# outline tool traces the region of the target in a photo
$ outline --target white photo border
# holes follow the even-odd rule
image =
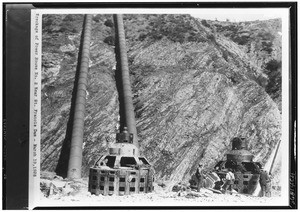
[[[167,14],[191,14],[198,13],[205,10],[208,11],[216,11],[219,9],[203,9],[199,8],[185,9],[187,8],[177,9],[166,8],[160,9],[125,9],[119,8],[117,9],[33,9],[31,12],[31,67],[30,110],[30,127],[29,178],[29,209],[32,209],[36,207],[69,206],[99,206],[99,204],[95,205],[88,202],[76,203],[72,202],[61,205],[45,204],[41,204],[40,199],[40,151],[41,109],[41,72],[42,38],[42,16],[45,14],[114,14],[118,13],[127,14],[145,14],[153,13],[158,14],[162,13]],[[282,138],[281,142],[282,154],[282,192],[280,201],[259,205],[258,206],[289,206],[289,174],[292,170],[289,170],[289,156],[290,137],[289,122],[289,108],[290,104],[289,85],[290,87],[289,79],[290,75],[283,72],[282,77]],[[287,70],[291,71],[290,64],[290,49],[289,8],[261,8],[262,11],[280,14],[282,18],[282,70]],[[252,12],[258,10],[257,8],[253,9],[249,8],[234,9],[241,11],[243,10]],[[202,205],[179,205],[182,206],[204,206]],[[214,204],[216,206],[224,206],[224,202],[223,205]],[[224,12],[227,8],[220,9]],[[251,206],[244,203],[243,206]],[[240,204],[231,206],[241,206]],[[168,206],[167,204],[163,206]]]

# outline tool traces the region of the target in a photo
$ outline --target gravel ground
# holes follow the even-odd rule
[[[39,205],[50,206],[261,206],[282,205],[282,199],[278,191],[277,192],[273,191],[273,197],[257,197],[249,195],[245,195],[236,193],[232,194],[218,194],[206,189],[203,189],[199,192],[191,191],[171,192],[155,184],[155,189],[152,193],[121,196],[111,195],[113,196],[91,195],[87,189],[87,179],[83,179],[79,181],[68,181],[61,179],[41,179],[41,188]],[[52,192],[49,196],[49,189],[51,184],[54,184],[54,190],[52,187]]]

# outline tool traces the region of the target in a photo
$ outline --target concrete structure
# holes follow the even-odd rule
[[[117,134],[117,141],[109,149],[109,155],[103,155],[95,162],[94,166],[90,168],[89,179],[89,185],[88,190],[93,194],[100,195],[98,194],[107,195],[127,195],[137,193],[147,193],[153,191],[154,171],[146,158],[139,156],[135,153],[137,150],[136,146],[132,144],[133,138],[133,134],[127,132],[126,129],[122,132]]]
[[[246,148],[246,140],[243,138],[239,138],[237,137],[232,139],[232,149],[226,155],[226,160],[218,162],[213,169],[206,173],[205,185],[204,187],[212,189],[220,190],[225,180],[226,175],[231,168],[235,177],[234,183],[232,187],[239,193],[249,194],[253,194],[259,183],[259,180],[261,164],[253,161],[254,155],[249,152]],[[194,174],[191,180],[190,179],[191,187],[197,187],[197,180]],[[215,175],[216,173],[219,179],[216,179]]]

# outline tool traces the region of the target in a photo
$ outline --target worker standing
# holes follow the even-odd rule
[[[271,174],[270,173],[266,173],[268,174],[268,178],[269,178],[266,185],[266,195],[267,197],[271,197]]]
[[[260,179],[259,183],[260,181],[261,191],[262,192],[261,195],[262,197],[266,196],[270,197],[271,191],[271,181],[269,175],[266,170],[261,170],[260,175]]]
[[[203,186],[203,182],[204,178],[203,168],[202,164],[199,164],[196,172],[196,176],[198,181],[197,184],[197,191],[200,192],[200,190]]]
[[[223,192],[226,193],[227,191],[228,189],[232,195],[233,186],[235,178],[234,174],[231,172],[234,171],[230,168],[229,168],[227,173],[225,177],[225,182],[223,186]]]

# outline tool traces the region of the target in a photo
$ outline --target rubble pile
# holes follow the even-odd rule
[[[50,172],[42,172],[40,196],[41,203],[66,206],[72,202],[72,206],[86,204],[84,203],[89,202],[88,206],[92,205],[101,206],[122,206],[147,205],[145,206],[167,205],[171,206],[174,204],[184,206],[190,204],[196,206],[201,206],[206,204],[219,204],[223,205],[243,203],[244,204],[264,204],[270,202],[274,202],[279,197],[279,193],[272,189],[272,197],[257,197],[235,193],[229,194],[218,194],[208,189],[202,188],[199,193],[194,189],[190,189],[187,183],[176,183],[172,190],[168,190],[155,182],[153,193],[127,195],[123,196],[118,196],[114,195],[108,196],[98,195],[100,196],[93,195],[87,190],[88,179],[84,178],[80,180],[72,181],[65,179],[63,179]]]

